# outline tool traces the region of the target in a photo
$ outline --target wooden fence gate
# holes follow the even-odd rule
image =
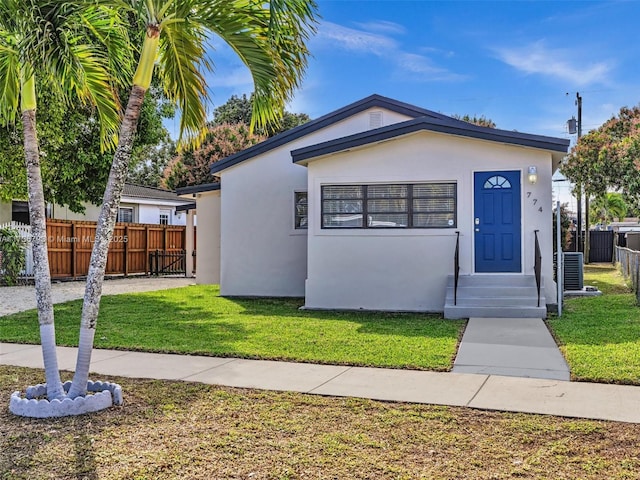
[[[185,226],[117,223],[109,249],[105,274],[114,275],[145,274],[150,272],[150,252],[160,251],[170,254],[185,253]],[[73,278],[87,275],[96,229],[96,222],[56,220],[47,220],[47,229],[50,269],[52,278]]]

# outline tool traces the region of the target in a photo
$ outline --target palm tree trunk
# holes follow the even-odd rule
[[[134,85],[131,92],[119,134],[119,141],[112,164],[97,225],[95,240],[90,261],[86,284],[81,322],[78,354],[75,373],[68,396],[72,398],[86,395],[89,369],[98,314],[107,260],[108,248],[112,238],[122,192],[127,176],[129,162],[134,138],[146,89]]]
[[[22,120],[24,131],[24,145],[28,184],[29,210],[32,235],[32,248],[34,264],[34,276],[40,333],[48,399],[62,399],[65,395],[60,378],[57,359],[55,335],[54,316],[51,289],[51,282],[47,246],[45,204],[39,157],[38,141],[36,131],[36,109],[29,109],[22,112]]]

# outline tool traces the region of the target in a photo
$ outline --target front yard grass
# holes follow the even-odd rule
[[[241,389],[182,382],[104,378],[121,384],[125,395],[124,406],[89,415],[56,419],[26,419],[11,415],[6,407],[0,409],[0,478],[16,480],[36,479],[169,480],[224,479],[482,479],[637,479],[640,468],[640,425],[412,404]],[[0,397],[6,402],[11,392],[42,380],[42,371],[0,365]]]
[[[190,286],[176,289],[136,294],[105,296],[102,300],[95,340],[95,348],[111,348],[155,352],[195,354],[321,363],[435,370],[445,371],[451,368],[464,321],[443,321],[440,315],[414,314],[393,314],[362,312],[333,312],[301,311],[302,299],[232,299],[219,297],[218,286]],[[0,318],[0,342],[40,343],[36,311],[28,311]],[[59,345],[76,347],[81,309],[81,300],[55,306],[57,340]]]
[[[609,264],[585,265],[584,276],[584,284],[597,286],[604,294],[600,297],[566,298],[563,316],[549,320],[549,324],[569,365],[573,379],[587,381],[633,384],[640,384],[640,308],[635,303],[635,297],[616,268]]]

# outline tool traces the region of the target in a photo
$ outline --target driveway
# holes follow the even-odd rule
[[[195,278],[175,277],[131,277],[127,278],[105,279],[103,286],[103,295],[110,295],[161,290],[187,286],[195,283]],[[25,310],[36,308],[35,290],[34,285],[28,286],[0,287],[0,317],[6,315]],[[54,304],[84,298],[85,281],[70,281],[68,282],[56,282],[52,284],[52,295]]]

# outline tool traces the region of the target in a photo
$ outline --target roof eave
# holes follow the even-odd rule
[[[210,183],[177,188],[175,193],[180,196],[187,195],[191,195],[195,194],[220,190],[221,186],[219,182]]]
[[[427,116],[440,119],[447,119],[445,115],[379,95],[374,94],[316,119],[277,135],[235,154],[214,163],[209,171],[213,174],[220,172],[249,159],[267,152],[309,134],[361,112],[373,108],[382,108],[415,118]]]
[[[565,156],[568,150],[569,140],[488,128],[469,125],[462,126],[457,122],[442,121],[420,118],[341,138],[291,151],[293,162],[304,165],[310,160],[314,158],[395,138],[420,131],[428,131],[497,142],[501,143],[547,150],[554,152],[560,152]]]

